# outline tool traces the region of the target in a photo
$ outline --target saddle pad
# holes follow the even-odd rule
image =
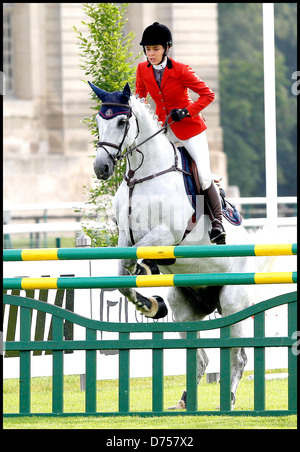
[[[234,205],[229,202],[225,197],[225,191],[220,187],[220,199],[222,207],[222,213],[224,217],[228,221],[232,224],[237,226],[242,223],[242,218],[239,212]],[[196,198],[197,194],[202,194],[198,192],[193,176],[183,173],[184,183],[187,195],[188,195],[194,210],[196,210]],[[191,164],[192,160],[189,154],[184,147],[177,147],[180,152],[182,164],[182,169],[192,174]]]

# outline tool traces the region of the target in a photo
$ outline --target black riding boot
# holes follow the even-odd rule
[[[210,239],[212,243],[221,244],[225,244],[226,242],[225,237],[226,239],[226,234],[222,222],[222,210],[220,198],[215,184],[212,180],[210,187],[203,192],[205,197],[205,199],[208,205],[209,215],[211,222],[211,230],[209,233]]]

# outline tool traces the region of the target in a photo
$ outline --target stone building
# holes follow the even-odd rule
[[[86,19],[80,3],[3,3],[4,57],[3,81],[4,129],[4,200],[10,202],[37,202],[86,201],[83,186],[93,184],[92,160],[88,157],[94,152],[90,134],[81,122],[82,118],[90,115],[90,91],[84,82],[84,72],[79,66],[79,49],[73,26],[78,27],[84,34],[85,28],[80,21]],[[212,171],[222,175],[225,187],[227,183],[226,156],[223,150],[219,113],[217,3],[130,3],[127,10],[128,22],[126,31],[133,31],[136,35],[133,51],[140,52],[139,41],[144,28],[155,21],[166,24],[172,31],[174,43],[170,56],[191,65],[197,74],[212,88],[216,95],[215,101],[205,110],[204,115],[208,125],[208,137],[211,155]]]

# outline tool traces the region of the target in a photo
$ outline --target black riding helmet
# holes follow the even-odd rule
[[[156,45],[161,44],[164,48],[164,53],[162,62],[167,54],[167,49],[172,46],[173,42],[172,41],[172,35],[168,27],[164,25],[157,22],[155,22],[146,28],[143,33],[141,42],[140,43],[143,47],[144,52],[146,55],[145,46],[148,45]]]

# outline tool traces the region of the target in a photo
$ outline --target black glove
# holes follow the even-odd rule
[[[184,118],[189,114],[187,109],[185,108],[181,109],[172,109],[170,113],[173,120],[173,121],[178,122],[182,120]]]

